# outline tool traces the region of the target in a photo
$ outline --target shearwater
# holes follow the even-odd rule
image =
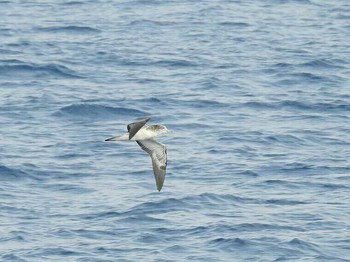
[[[128,133],[124,134],[124,135],[112,137],[105,140],[106,141],[136,141],[141,148],[150,155],[152,162],[153,170],[155,178],[158,191],[161,191],[165,178],[167,162],[167,151],[166,146],[162,144],[153,139],[155,137],[161,134],[171,132],[163,125],[158,124],[146,126],[145,124],[150,120],[150,118],[146,118],[136,122],[128,124],[127,127]]]

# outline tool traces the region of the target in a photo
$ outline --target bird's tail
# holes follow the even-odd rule
[[[129,134],[124,134],[124,135],[112,137],[105,140],[106,141],[125,141],[129,140]]]

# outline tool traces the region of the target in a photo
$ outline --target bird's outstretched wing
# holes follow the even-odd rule
[[[136,141],[143,150],[149,154],[152,160],[152,164],[158,191],[160,191],[163,185],[165,178],[167,162],[167,151],[166,147],[162,144],[158,142],[153,139],[147,139],[149,140]]]
[[[131,123],[127,125],[127,129],[129,133],[129,140],[146,124],[150,119],[151,118],[147,118],[143,119],[139,121],[132,123]]]

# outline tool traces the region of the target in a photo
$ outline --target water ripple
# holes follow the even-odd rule
[[[82,26],[70,25],[68,26],[54,26],[44,27],[40,27],[35,30],[37,30],[45,32],[54,33],[60,33],[79,34],[88,34],[97,33],[101,32],[101,31],[95,28],[87,26]]]
[[[92,120],[96,121],[108,119],[114,119],[119,116],[126,117],[124,116],[142,117],[148,115],[146,112],[134,109],[122,107],[113,107],[101,105],[91,104],[73,104],[68,106],[63,107],[53,114],[56,116],[61,117],[65,117],[75,119],[88,120]]]
[[[65,66],[58,64],[53,63],[44,65],[26,62],[18,60],[0,60],[0,73],[6,76],[11,78],[20,77],[29,77],[36,78],[34,77],[49,78],[55,77],[70,78],[83,78],[78,73]]]

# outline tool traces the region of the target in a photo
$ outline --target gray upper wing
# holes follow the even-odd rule
[[[160,191],[163,185],[165,178],[167,162],[167,151],[166,147],[162,144],[152,139],[147,139],[149,140],[136,141],[144,151],[148,153],[151,156],[153,169],[155,177],[157,188]]]
[[[127,129],[129,133],[129,140],[146,124],[150,119],[151,118],[147,118],[143,119],[139,121],[132,123],[131,123],[127,125]]]

